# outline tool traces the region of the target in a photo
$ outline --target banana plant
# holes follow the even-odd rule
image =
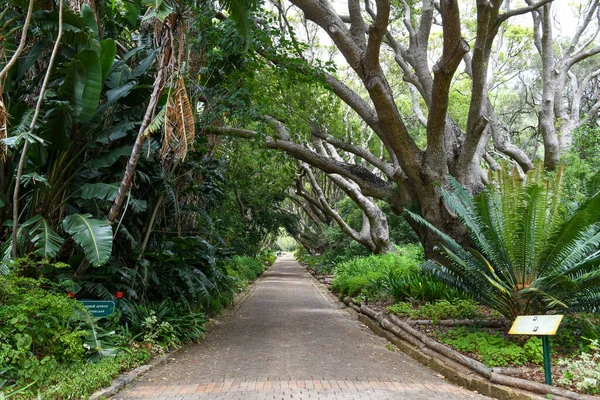
[[[62,222],[63,231],[71,236],[74,241],[83,249],[86,258],[93,266],[98,267],[104,265],[110,258],[112,250],[113,240],[112,227],[105,220],[95,219],[89,214],[73,214],[66,217]],[[64,238],[59,235],[44,218],[38,215],[26,221],[20,225],[17,236],[19,249],[24,251],[30,243],[36,255],[48,259],[56,258],[64,242]],[[7,261],[10,257],[10,249],[12,245],[12,238],[4,244],[2,261]]]

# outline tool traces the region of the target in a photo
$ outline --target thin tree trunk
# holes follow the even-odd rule
[[[13,217],[12,246],[11,253],[13,258],[17,258],[17,240],[18,232],[19,204],[20,182],[25,162],[29,148],[29,141],[25,138],[24,144],[18,165],[13,196]],[[63,27],[63,0],[59,1],[59,24],[57,36],[43,82],[40,91],[33,118],[29,127],[29,132],[32,132],[36,125],[48,82],[56,56],[62,35]],[[26,28],[29,22],[33,0],[30,3],[22,40],[18,50],[22,50],[24,39],[26,35]],[[0,74],[0,80],[4,75],[10,66],[8,64]],[[13,60],[15,57],[10,61],[14,64]]]
[[[162,64],[158,70],[157,76],[154,83],[153,91],[150,98],[150,101],[143,119],[130,157],[123,178],[116,196],[107,218],[108,222],[113,224],[119,214],[123,204],[125,197],[131,186],[132,181],[143,146],[146,136],[146,129],[151,121],[158,103],[160,95],[164,86],[165,80]]]

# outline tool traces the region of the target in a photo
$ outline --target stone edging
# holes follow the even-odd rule
[[[354,303],[353,299],[347,297],[342,301],[349,309],[358,314],[358,320],[369,328],[376,334],[387,339],[398,347],[402,352],[439,373],[451,382],[482,394],[502,400],[513,400],[544,399],[540,395],[551,395],[553,399],[594,400],[599,400],[599,397],[582,394],[565,389],[510,376],[499,373],[501,369],[491,369],[480,362],[464,355],[430,338],[396,316],[391,314],[374,310],[364,303]],[[323,286],[330,286],[316,276],[316,280]]]
[[[143,375],[157,367],[169,361],[169,358],[179,353],[184,347],[178,349],[164,354],[158,357],[151,359],[148,363],[121,374],[114,379],[109,387],[103,388],[90,395],[89,400],[98,400],[110,398],[124,388],[124,387]],[[267,267],[259,277],[241,292],[237,294],[221,316],[226,315],[227,310],[239,305],[252,295],[257,284],[263,279],[264,273],[271,268],[272,265]],[[215,324],[212,318],[205,323],[205,327],[209,328]]]
[[[171,352],[166,353],[158,357],[153,358],[149,363],[138,367],[127,372],[121,374],[113,380],[111,386],[98,390],[89,397],[89,400],[95,400],[106,399],[120,391],[123,387],[137,379],[139,377],[168,361],[168,359],[178,353],[182,349],[178,349]]]

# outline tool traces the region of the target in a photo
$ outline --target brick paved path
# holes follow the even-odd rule
[[[383,400],[402,399],[453,400],[485,397],[455,386],[443,380],[432,371],[399,352],[392,352],[386,348],[387,341],[374,335],[318,289],[312,277],[291,257],[282,257],[253,287],[252,292],[246,300],[229,312],[201,343],[190,347],[174,356],[172,360],[145,375],[112,399],[226,399],[235,400],[294,399],[329,400],[348,399]]]

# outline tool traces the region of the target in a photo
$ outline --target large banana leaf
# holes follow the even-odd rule
[[[26,222],[24,225],[31,225],[30,234],[33,236],[31,240],[35,247],[35,254],[41,257],[52,258],[58,253],[64,241],[64,239],[57,234],[51,227],[45,219],[40,216],[36,216]]]
[[[61,96],[69,101],[73,109],[75,115],[82,121],[87,121],[94,115],[99,103],[103,82],[103,71],[98,53],[92,50],[82,50],[74,58],[69,66],[68,71],[60,90]]]
[[[112,201],[116,198],[120,184],[118,183],[96,183],[92,184],[85,184],[82,188],[81,198],[86,200],[93,199]],[[147,206],[147,201],[131,198],[128,201],[134,212],[142,212],[146,210]]]
[[[100,266],[106,263],[109,259],[112,251],[113,235],[112,228],[106,220],[93,219],[90,214],[74,214],[66,217],[63,221],[63,229],[71,235],[77,244],[79,244],[84,250],[87,259],[93,266]]]
[[[98,27],[94,13],[92,9],[89,5],[84,3],[81,7],[80,14],[88,28],[90,29],[93,34],[94,39],[99,42],[99,31]]]
[[[105,81],[113,64],[116,54],[116,42],[112,39],[105,39],[100,43],[101,47],[100,62],[102,70],[102,84]]]
[[[97,156],[84,164],[88,169],[93,170],[101,168],[106,168],[111,166],[121,157],[126,156],[130,156],[132,147],[133,146],[127,145],[122,147],[117,148],[102,153]]]

